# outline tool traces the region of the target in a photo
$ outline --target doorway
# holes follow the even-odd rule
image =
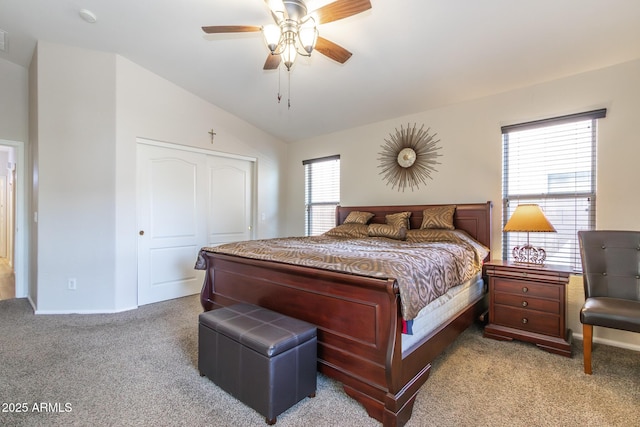
[[[15,298],[20,292],[16,292],[15,267],[15,245],[16,201],[17,173],[16,175],[17,154],[16,147],[6,141],[0,141],[0,300]]]

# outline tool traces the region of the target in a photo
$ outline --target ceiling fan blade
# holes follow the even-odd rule
[[[265,70],[270,70],[277,69],[281,61],[281,57],[282,56],[278,55],[269,54],[263,68]]]
[[[228,33],[249,32],[254,32],[261,31],[261,26],[206,26],[201,29],[206,33],[210,34],[223,33]]]
[[[340,63],[345,63],[352,55],[352,53],[340,46],[322,37],[318,37],[315,49],[322,54]]]
[[[334,2],[326,5],[310,13],[310,15],[315,15],[318,19],[318,24],[322,24],[342,19],[364,12],[372,7],[369,0],[338,0]]]

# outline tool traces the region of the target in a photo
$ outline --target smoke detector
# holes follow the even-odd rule
[[[79,12],[80,17],[84,20],[89,23],[94,23],[98,20],[97,19],[96,15],[92,12],[86,9],[81,9]]]

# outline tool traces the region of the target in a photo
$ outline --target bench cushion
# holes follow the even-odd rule
[[[297,346],[316,336],[316,327],[312,324],[277,313],[254,305],[242,303],[202,313],[198,316],[200,323],[225,336],[268,357],[272,357]]]

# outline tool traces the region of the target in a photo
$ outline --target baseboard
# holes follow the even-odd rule
[[[26,297],[31,306],[34,311],[34,314],[36,310],[36,306],[32,299],[30,295],[29,295]]]
[[[93,310],[36,310],[34,306],[34,311],[36,315],[53,315],[76,314],[113,314],[133,310],[139,308],[136,306],[131,307],[119,309],[109,310],[99,310],[101,309]]]
[[[638,351],[640,352],[640,345],[633,344],[619,341],[601,338],[593,337],[593,342],[599,344],[607,345],[615,347]],[[573,335],[575,339],[583,340],[583,334],[576,334],[575,331]]]

